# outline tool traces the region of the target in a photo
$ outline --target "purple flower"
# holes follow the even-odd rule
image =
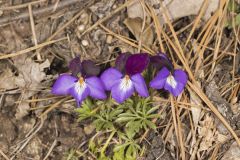
[[[97,74],[99,74],[100,69],[91,61],[85,61],[81,62],[79,57],[73,59],[70,63],[69,67],[72,72],[72,76],[71,74],[64,74],[60,75],[54,84],[52,88],[52,93],[56,95],[72,95],[76,100],[78,105],[81,105],[81,102],[88,96],[90,96],[97,99],[104,99],[107,97],[105,93],[104,87],[101,81],[97,76]]]
[[[146,84],[143,77],[142,77],[141,73],[147,66],[149,62],[149,59],[148,54],[142,53],[131,55],[124,53],[126,54],[122,54],[117,58],[116,63],[116,67],[107,69],[100,77],[104,85],[106,90],[110,90],[112,95],[112,98],[116,100],[119,103],[121,103],[131,96],[134,92],[136,90],[139,95],[144,97],[148,97],[149,95]]]
[[[163,59],[158,61],[159,65],[165,66],[157,73],[157,75],[150,83],[150,87],[157,89],[162,89],[163,87],[166,91],[167,90],[176,97],[177,96],[182,92],[187,82],[188,77],[187,76],[187,75],[183,70],[179,69],[174,70],[171,64],[161,65],[167,62],[166,60],[168,60],[169,62],[167,63],[171,63],[168,59],[163,58]]]

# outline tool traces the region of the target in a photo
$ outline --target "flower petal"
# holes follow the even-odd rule
[[[81,70],[83,75],[87,77],[93,76],[97,76],[100,72],[100,67],[96,65],[93,61],[89,60],[84,60],[83,62],[82,60],[81,67],[82,65],[82,70]]]
[[[149,96],[148,90],[144,79],[141,74],[136,74],[132,76],[131,77],[132,82],[133,80],[134,87],[140,96],[147,97]]]
[[[174,89],[170,84],[166,83],[165,84],[164,89],[168,90],[170,93],[176,97],[180,94],[181,94],[181,93],[183,90],[185,86],[183,84],[176,81],[177,83],[176,82],[176,86]]]
[[[62,76],[61,74],[55,82],[52,88],[52,94],[59,95],[68,95],[69,93],[69,89],[74,86],[74,85],[77,80],[77,78],[72,76],[68,74],[62,74]]]
[[[156,77],[150,82],[150,87],[157,89],[162,89],[164,87],[166,80],[166,79],[169,75],[170,74],[169,70],[165,67],[163,68],[158,72]]]
[[[111,90],[112,86],[121,79],[123,75],[116,69],[114,68],[110,68],[106,70],[102,73],[102,74],[100,78],[104,85],[104,88],[107,90]]]
[[[107,97],[105,93],[104,87],[102,81],[97,77],[89,77],[91,78],[87,78],[86,81],[87,85],[90,90],[90,96],[97,99],[106,99]]]
[[[127,61],[126,64],[126,70],[127,74],[132,75],[139,73],[141,73],[147,66],[149,62],[149,57],[147,53],[138,53],[140,54],[135,54],[130,56]]]
[[[181,83],[185,86],[187,82],[188,78],[187,74],[185,73],[187,72],[182,71],[184,70],[178,69],[176,70],[175,70],[173,75],[177,82]]]
[[[183,91],[185,86],[187,82],[187,75],[183,70],[179,69],[177,70],[175,70],[173,76],[172,76],[174,80],[173,80],[175,84],[173,86],[173,83],[165,83],[164,89],[165,88],[167,90],[176,97],[177,96]]]
[[[115,62],[115,68],[119,70],[120,72],[125,73],[125,68],[126,62],[129,57],[131,54],[129,53],[123,53],[121,54],[120,54],[117,58]]]
[[[90,90],[85,82],[82,86],[81,86],[79,82],[76,82],[74,86],[69,90],[70,94],[74,97],[77,102],[78,106],[80,106],[83,100],[89,95],[90,91]]]
[[[81,72],[81,64],[80,57],[79,56],[71,60],[69,64],[69,68],[74,76],[78,76],[76,75]]]
[[[159,54],[155,56],[151,56],[150,59],[151,64],[158,70],[162,68],[162,67],[166,67],[170,70],[173,70],[173,66],[171,62],[165,54],[159,53]]]
[[[128,85],[126,85],[126,83],[125,78],[121,78],[123,79],[118,80],[118,82],[114,84],[114,85],[111,90],[112,98],[116,100],[118,103],[122,103],[123,102],[133,94],[134,90],[134,86],[130,79],[129,78]]]

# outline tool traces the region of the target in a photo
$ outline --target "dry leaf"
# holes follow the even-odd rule
[[[201,110],[200,106],[202,106],[202,102],[200,98],[191,90],[189,88],[190,94],[190,100],[191,104],[193,104],[193,106],[191,106],[191,108],[192,116],[195,127],[199,126],[198,125],[199,120],[201,112]]]
[[[140,37],[142,41],[142,45],[143,44],[147,46],[151,46],[153,43],[153,31],[151,27],[146,27],[150,25],[149,24],[145,24],[145,28],[146,28],[143,32],[143,34],[142,31],[143,20],[139,18],[126,18],[124,22],[124,23],[127,27],[132,33],[138,41],[140,41]],[[142,33],[142,37],[141,38],[141,33]]]
[[[0,77],[0,89],[7,90],[9,90],[17,87],[17,85],[15,83],[15,76],[12,72],[11,69],[7,68],[0,74],[1,79]]]
[[[229,149],[221,159],[222,160],[239,160],[240,158],[240,148],[236,142],[234,142]]]
[[[141,3],[138,1],[134,2],[131,6],[130,4],[127,8],[127,13],[129,18],[139,18],[144,19],[144,13]]]
[[[17,107],[15,116],[17,120],[19,120],[25,116],[28,115],[30,107],[29,103],[27,102],[21,102]]]
[[[199,12],[204,2],[204,0],[167,0],[163,1],[163,3],[164,7],[165,6],[169,13],[170,17],[169,17],[171,21],[173,21],[179,18],[188,16],[193,15],[198,15]],[[128,17],[133,18],[134,18],[138,17],[143,19],[144,15],[143,13],[143,9],[141,3],[138,1],[135,2],[127,8],[128,13]],[[206,10],[204,16],[203,14],[203,19],[206,21],[210,18],[212,13],[216,11],[219,5],[219,0],[209,0],[208,4],[206,5],[208,6]],[[156,14],[158,14],[161,25],[162,24],[166,23],[164,20],[162,13],[162,11],[160,9],[156,8],[155,11]],[[146,1],[143,1],[151,6],[157,5],[160,6],[160,4],[158,0],[150,0]]]
[[[202,140],[200,144],[199,151],[202,151],[207,150],[211,147],[212,147],[213,144],[216,138],[215,139],[215,134],[214,130],[215,131],[214,127],[213,118],[208,115],[207,114],[205,118],[201,123],[200,121],[200,126],[202,126],[198,128],[199,137],[203,139]]]
[[[198,15],[199,12],[204,2],[204,0],[167,0],[168,1],[164,1],[164,6],[165,4],[169,12],[171,20],[174,20],[183,17],[193,15]],[[212,13],[217,10],[219,4],[219,0],[209,0],[208,4],[206,5],[208,6],[205,13],[203,17],[205,21],[209,19],[210,18]]]

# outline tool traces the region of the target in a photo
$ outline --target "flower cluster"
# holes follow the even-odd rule
[[[158,70],[156,77],[151,80],[149,86],[155,89],[164,89],[170,92],[172,95],[177,96],[182,92],[187,82],[187,74],[183,70],[179,69],[175,70],[171,62],[165,54],[160,53],[155,56],[149,57],[147,53],[141,53],[135,54],[123,53],[116,58],[115,67],[109,68],[103,72],[99,79],[100,68],[91,61],[87,60],[81,62],[79,57],[74,58],[69,64],[69,68],[73,74],[64,74],[60,75],[54,84],[52,88],[52,93],[56,95],[70,95],[74,97],[79,105],[88,96],[98,99],[107,99],[106,91],[111,91],[111,95],[114,100],[119,103],[123,102],[130,97],[136,92],[143,97],[148,97],[149,95],[147,86],[145,81],[142,75],[142,73],[148,66],[150,64]]]

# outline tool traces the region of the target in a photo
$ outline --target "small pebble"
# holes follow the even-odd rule
[[[108,44],[112,43],[112,41],[113,37],[110,35],[108,35],[106,41]]]
[[[82,24],[78,26],[78,30],[81,32],[83,32],[85,28],[85,25]]]
[[[117,8],[117,5],[115,3],[112,8],[115,9]]]
[[[82,42],[81,42],[83,46],[88,46],[89,44],[87,40],[82,40]]]
[[[88,14],[84,13],[80,16],[82,19],[87,17],[87,15]]]

